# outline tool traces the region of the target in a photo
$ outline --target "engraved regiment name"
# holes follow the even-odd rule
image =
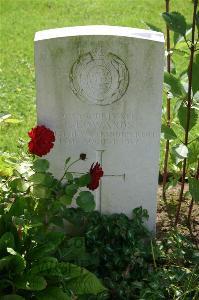
[[[147,130],[145,131],[141,131],[135,130],[135,119],[133,113],[128,113],[124,114],[114,113],[96,113],[92,114],[88,113],[76,113],[66,114],[63,116],[64,124],[64,129],[56,128],[56,134],[59,138],[59,143],[72,144],[88,144],[92,145],[127,144],[136,144],[140,142],[144,139],[152,139],[157,136],[159,136],[159,132],[151,131]]]

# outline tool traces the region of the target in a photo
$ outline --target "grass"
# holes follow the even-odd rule
[[[1,97],[0,108],[0,113],[10,113],[14,119],[21,121],[17,123],[1,123],[0,134],[0,146],[2,151],[19,152],[17,146],[17,142],[19,138],[23,139],[27,142],[27,131],[35,125],[36,121],[35,88],[34,65],[34,45],[33,41],[35,32],[44,29],[69,26],[95,24],[105,24],[147,28],[143,21],[151,23],[164,30],[164,23],[160,15],[165,9],[165,0],[0,0],[1,10],[1,61],[0,72],[1,78],[0,93]],[[172,10],[177,10],[184,14],[189,22],[191,21],[192,6],[191,1],[184,1],[182,6],[182,0],[171,1]]]

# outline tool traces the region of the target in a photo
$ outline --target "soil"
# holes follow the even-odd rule
[[[156,225],[157,233],[157,238],[163,237],[170,229],[174,227],[175,214],[178,203],[179,192],[180,188],[180,184],[173,188],[169,188],[167,191],[167,206],[164,202],[162,196],[162,185],[159,185],[157,197],[158,197],[158,202],[157,221]],[[180,219],[179,221],[178,228],[182,234],[190,238],[199,246],[199,204],[194,204],[191,217],[191,222],[190,226],[187,226],[188,222],[187,223],[188,208],[191,201],[191,197],[187,197],[182,204],[181,209]],[[188,186],[185,184],[185,192],[188,190]]]

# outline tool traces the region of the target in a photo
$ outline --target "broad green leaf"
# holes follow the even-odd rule
[[[21,296],[14,294],[8,294],[10,295],[5,295],[1,297],[1,300],[25,300],[25,298]]]
[[[65,195],[68,196],[73,197],[76,193],[78,189],[78,186],[75,184],[68,184],[66,187],[65,191]]]
[[[20,277],[15,280],[15,284],[18,289],[21,289],[33,291],[37,291],[44,290],[46,288],[47,284],[46,279],[45,281],[44,277],[37,275],[25,275],[21,277]]]
[[[63,204],[66,205],[71,205],[72,201],[72,196],[71,196],[64,195],[60,196],[58,200]]]
[[[105,291],[106,291],[106,289],[102,284],[98,278],[93,274],[89,272],[85,273],[87,274],[82,274],[80,277],[76,278],[73,279],[67,282],[65,286],[70,289],[75,293],[79,295],[88,294],[92,294],[96,295]]]
[[[33,264],[31,269],[30,271],[31,275],[36,274],[41,274],[42,272],[46,272],[47,270],[47,272],[51,269],[55,269],[57,266],[58,265],[57,262],[40,262]]]
[[[188,154],[188,160],[189,164],[191,164],[196,163],[199,158],[199,137],[198,139],[194,141],[191,143],[190,144],[188,147],[189,151]]]
[[[173,36],[173,40],[174,46],[174,48],[179,41],[181,36],[178,32],[174,32]]]
[[[15,179],[11,181],[10,185],[11,187],[14,191],[25,192],[29,187],[30,186],[29,183],[24,180],[25,179],[19,178],[15,178]]]
[[[10,271],[12,273],[17,274],[21,274],[24,270],[26,265],[26,261],[25,260],[21,255],[17,254],[18,255],[12,255],[6,256],[1,259],[0,260],[0,270],[1,270],[5,269]]]
[[[178,117],[180,124],[184,129],[185,130],[186,130],[187,124],[187,112],[188,108],[182,105],[181,105],[178,111]],[[189,131],[197,124],[198,116],[197,110],[195,108],[191,108],[190,111],[190,118],[189,127]]]
[[[44,199],[49,197],[51,193],[49,189],[47,187],[40,185],[35,185],[34,187],[33,185],[32,193],[35,197],[39,198]]]
[[[195,178],[189,178],[189,190],[192,196],[194,201],[199,202],[199,180]]]
[[[13,234],[11,232],[7,232],[3,234],[0,239],[0,253],[1,255],[2,251],[4,252],[6,251],[8,247],[13,248],[14,248],[15,244],[15,242]]]
[[[33,164],[33,168],[38,172],[44,172],[48,170],[49,166],[49,162],[45,159],[39,159],[35,160]]]
[[[35,184],[43,184],[45,180],[46,176],[46,174],[44,173],[36,173],[32,175],[29,177],[29,180]]]
[[[185,37],[186,31],[187,26],[186,21],[184,16],[178,12],[174,12],[168,13],[169,12],[164,12],[162,15],[162,16],[170,30],[171,30],[180,34]]]
[[[173,140],[177,138],[177,136],[173,129],[163,124],[161,127],[161,129],[162,137],[167,140]]]
[[[77,205],[81,207],[80,208],[87,212],[93,211],[95,208],[95,204],[94,197],[92,193],[88,191],[81,191],[79,195],[76,200]]]
[[[154,31],[158,32],[162,32],[162,30],[154,25],[150,23],[146,22],[144,22],[147,26],[148,28]]]
[[[12,256],[10,255],[8,256],[4,256],[4,257],[0,259],[0,271],[5,270],[3,269],[9,270],[10,267],[10,263],[12,259]]]
[[[36,173],[32,175],[29,178],[29,180],[35,184],[40,184],[44,185],[48,187],[51,187],[53,183],[54,179],[52,175],[49,173]]]
[[[83,187],[87,186],[90,182],[91,181],[91,177],[90,174],[84,174],[86,175],[82,175],[82,176],[78,178],[78,185],[79,187]]]
[[[196,14],[196,24],[198,32],[199,34],[199,9]]]
[[[169,90],[172,94],[174,97],[183,96],[185,93],[184,87],[183,86],[180,80],[181,79],[176,78],[173,74],[166,72],[164,74],[164,82],[168,85],[169,89]]]
[[[192,87],[193,95],[195,95],[198,90],[199,92],[199,54],[197,54],[196,57],[194,64],[193,62],[192,77]]]
[[[180,145],[175,145],[177,146],[173,147],[173,151],[178,158],[182,159],[187,158],[188,154],[188,148],[183,144],[178,144]]]
[[[41,292],[37,293],[36,299],[39,300],[68,300],[72,300],[72,298],[67,294],[63,292],[60,288],[56,287],[48,287],[48,288]]]

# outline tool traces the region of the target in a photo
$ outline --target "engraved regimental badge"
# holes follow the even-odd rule
[[[80,55],[73,65],[71,69],[70,76],[70,81],[72,90],[75,95],[81,100],[89,104],[104,105],[109,105],[114,102],[120,100],[125,93],[128,87],[129,79],[129,75],[128,70],[124,62],[119,57],[112,53],[103,53],[101,49],[93,51]]]

